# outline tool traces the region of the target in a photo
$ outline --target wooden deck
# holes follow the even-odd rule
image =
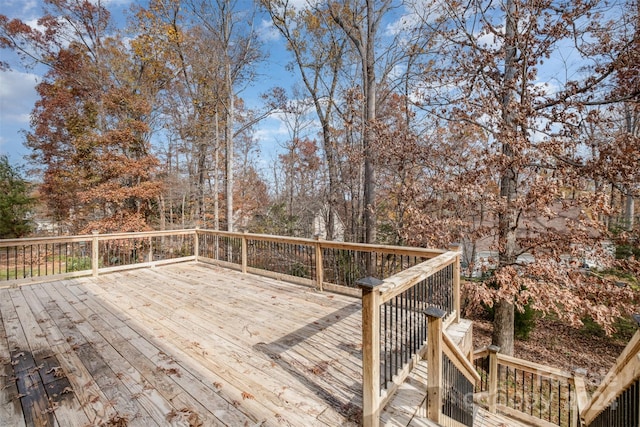
[[[358,424],[361,410],[361,310],[359,299],[326,293],[279,281],[195,263],[188,263],[143,269],[0,290],[0,425],[93,426],[147,426],[182,425],[186,426],[247,425],[333,426]]]
[[[0,426],[124,427],[129,426],[347,426],[360,424],[362,399],[361,324],[361,301],[356,298],[317,291],[303,286],[192,262],[65,280],[0,289]],[[382,413],[381,424],[391,426],[435,426],[416,412],[426,393],[426,362],[422,361]],[[504,419],[479,412],[475,423],[482,426],[503,426]]]

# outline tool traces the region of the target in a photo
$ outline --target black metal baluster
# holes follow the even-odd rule
[[[551,401],[552,385],[551,380],[548,380],[549,387],[549,391],[548,396],[549,404],[547,420],[550,422],[551,420]]]
[[[398,360],[399,356],[398,341],[398,309],[399,305],[398,302],[398,298],[396,295],[395,300],[395,319],[394,323],[395,329],[394,337],[395,341],[394,352],[394,376],[396,372],[397,374],[398,368]]]

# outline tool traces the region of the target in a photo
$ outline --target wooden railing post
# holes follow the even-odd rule
[[[247,250],[247,232],[248,231],[244,230],[242,236],[242,250],[241,257],[242,269],[242,273],[247,273],[247,267],[248,263],[247,256],[248,251]]]
[[[493,345],[491,345],[487,348],[489,352],[489,362],[488,395],[488,406],[489,412],[496,413],[497,408],[498,386],[498,352],[500,351],[500,347]]]
[[[315,235],[316,244],[315,245],[315,253],[316,275],[316,285],[317,289],[321,292],[323,291],[323,283],[324,279],[323,272],[323,255],[322,250],[321,239],[320,235]]]
[[[199,254],[199,236],[198,231],[199,233],[199,227],[196,227],[194,233],[194,253],[195,261],[198,262]]]
[[[461,251],[462,245],[454,243],[449,246],[449,250],[457,253],[457,255],[453,265],[453,304],[455,312],[455,318],[454,323],[459,323],[461,315],[461,297],[460,282],[461,270],[460,266],[461,258]]]
[[[576,396],[575,409],[575,416],[571,417],[573,423],[571,427],[577,427],[582,425],[582,420],[581,413],[586,407],[588,405],[589,399],[584,379],[587,373],[586,369],[580,368],[573,371],[573,382]],[[573,411],[573,408],[569,409]]]
[[[153,262],[153,237],[149,237],[149,248],[147,256],[148,258],[148,262],[151,263]]]
[[[443,347],[442,339],[443,327],[442,320],[446,313],[444,310],[431,306],[426,309],[424,313],[427,317],[427,387],[426,410],[428,419],[437,423],[441,423],[441,416],[443,398],[442,393],[442,387],[443,375],[442,377],[443,365],[442,355]]]
[[[99,241],[98,239],[99,231],[95,230],[91,232],[93,233],[92,242],[92,276],[96,277],[98,276],[99,260]]]
[[[380,403],[380,319],[379,315],[380,293],[376,288],[384,282],[374,277],[366,277],[355,282],[362,290],[362,351],[363,373],[363,391],[362,422],[364,427],[379,427]]]

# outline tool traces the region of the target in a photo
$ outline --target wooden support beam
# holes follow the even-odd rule
[[[242,235],[242,250],[241,257],[242,273],[247,273],[248,258],[247,255],[248,254],[247,249],[247,233],[245,230]]]
[[[99,243],[98,236],[99,232],[94,230],[92,233],[93,234],[92,241],[92,276],[96,277],[98,276],[99,262]]]
[[[460,278],[461,274],[460,264],[461,258],[461,245],[456,243],[449,246],[449,250],[457,254],[456,258],[453,264],[453,304],[455,312],[455,318],[454,323],[460,323],[461,307],[460,290],[461,282]]]
[[[194,232],[194,253],[195,261],[198,262],[199,252],[199,231],[200,231],[197,227]],[[149,260],[152,261],[154,260]]]
[[[489,368],[488,391],[488,400],[489,412],[496,413],[497,408],[498,386],[498,352],[500,351],[500,347],[492,345],[487,348],[489,352]]]
[[[380,294],[377,287],[383,283],[381,280],[371,277],[358,280],[356,284],[362,289],[362,333],[363,393],[362,422],[364,427],[378,427],[380,423],[380,361],[380,318],[379,314]]]
[[[323,252],[320,235],[316,235],[315,238],[316,242],[315,249],[316,275],[316,287],[319,291],[323,292],[323,283],[324,279],[323,272]]]
[[[437,423],[441,423],[441,414],[443,398],[442,392],[443,368],[443,360],[442,356],[443,346],[442,340],[443,328],[442,320],[446,312],[436,307],[428,307],[424,313],[428,318],[427,331],[427,363],[428,367],[427,384],[427,393],[426,406],[427,418],[432,421]]]

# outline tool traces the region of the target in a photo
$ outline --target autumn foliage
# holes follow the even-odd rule
[[[323,219],[329,239],[344,236],[346,240],[445,248],[454,243],[461,244],[469,310],[491,307],[496,315],[494,340],[508,354],[513,346],[513,314],[527,306],[577,325],[591,317],[610,331],[616,319],[638,310],[637,282],[619,280],[625,274],[638,277],[638,262],[633,254],[639,240],[635,203],[640,191],[640,128],[637,2],[568,1],[442,2],[312,2],[262,1],[256,15],[265,11],[292,57],[288,69],[302,84],[290,89],[270,88],[257,107],[242,100],[242,90],[254,83],[267,50],[254,30],[253,16],[232,1],[156,0],[133,7],[128,32],[114,30],[107,9],[88,1],[50,0],[37,28],[0,15],[0,47],[19,53],[24,61],[46,66],[26,143],[41,174],[40,192],[51,216],[71,232],[122,231],[195,226],[287,233],[311,237],[313,221]],[[261,142],[254,126],[270,114],[287,130],[274,147]],[[620,246],[631,250],[616,261]]]

